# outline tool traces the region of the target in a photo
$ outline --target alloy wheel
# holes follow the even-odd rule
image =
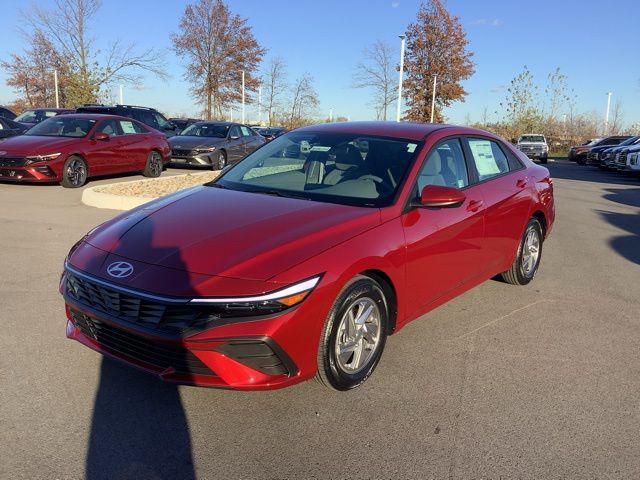
[[[162,164],[160,156],[157,152],[152,152],[151,157],[149,160],[149,170],[152,176],[160,176],[162,172]]]
[[[354,374],[362,370],[376,351],[380,343],[381,322],[380,311],[375,301],[367,297],[360,298],[350,305],[342,317],[337,332],[335,346],[335,355],[338,366],[342,371],[348,374]]]
[[[540,239],[537,231],[532,227],[528,232],[522,248],[522,272],[524,276],[528,277],[532,275],[535,270],[539,256],[540,250]]]
[[[79,159],[74,159],[68,164],[66,173],[70,183],[74,186],[79,186],[83,184],[86,180],[87,172],[83,161]]]

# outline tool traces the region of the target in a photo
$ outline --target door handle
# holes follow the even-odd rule
[[[524,179],[518,179],[516,183],[516,187],[521,188],[525,188],[527,183],[527,179],[526,178]]]
[[[481,201],[471,200],[467,206],[467,211],[472,212],[477,212],[482,206],[483,205],[483,201]]]

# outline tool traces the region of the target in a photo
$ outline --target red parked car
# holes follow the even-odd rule
[[[54,117],[41,122],[22,135],[8,139],[0,144],[0,180],[27,182],[59,182],[65,187],[75,188],[84,185],[88,177],[138,171],[149,177],[158,177],[170,159],[170,148],[164,135],[132,119],[109,115],[83,114],[69,114]]]
[[[369,377],[380,360],[387,336],[398,331],[409,322],[498,273],[508,283],[524,286],[534,278],[540,262],[542,246],[554,223],[553,183],[546,168],[535,164],[503,139],[476,129],[439,125],[364,122],[317,125],[295,130],[268,143],[222,174],[215,182],[176,193],[116,217],[91,231],[69,253],[60,285],[66,304],[67,336],[95,350],[155,374],[165,380],[196,385],[242,389],[266,389],[286,386],[316,376],[332,387],[343,391],[357,386]]]

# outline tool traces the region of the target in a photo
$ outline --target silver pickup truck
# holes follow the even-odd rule
[[[533,160],[539,160],[541,163],[546,164],[548,159],[548,145],[543,134],[524,134],[519,137],[516,146],[517,148]]]

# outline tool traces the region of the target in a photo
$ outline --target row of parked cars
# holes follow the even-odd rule
[[[156,177],[170,164],[203,166],[218,169],[237,162],[266,142],[284,133],[284,129],[274,127],[260,128],[232,122],[217,122],[194,119],[168,119],[153,108],[123,105],[85,105],[74,110],[64,109],[31,109],[18,116],[4,107],[0,108],[0,180],[19,182],[60,182],[63,186],[72,188],[84,185],[89,177],[141,171],[145,176]]]
[[[594,165],[604,170],[610,170],[640,174],[640,136],[617,135],[596,139],[590,140],[581,145],[572,147],[569,152],[569,160],[574,161],[580,165]]]

